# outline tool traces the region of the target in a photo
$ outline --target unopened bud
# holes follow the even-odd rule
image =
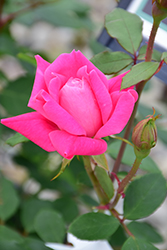
[[[152,0],[153,5],[152,8],[152,15],[154,19],[154,20],[157,24],[161,22],[161,21],[167,17],[167,0]]]
[[[155,109],[153,109],[153,115],[148,116],[148,118],[141,121],[136,125],[133,131],[132,136],[132,143],[133,141],[136,156],[139,156],[139,154],[141,158],[145,158],[150,152],[150,149],[154,147],[156,145],[157,139],[157,129],[155,124],[155,120],[159,118],[159,115],[154,117],[155,111]]]

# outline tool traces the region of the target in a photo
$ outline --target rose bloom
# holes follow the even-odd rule
[[[127,123],[133,110],[134,104],[138,97],[136,91],[132,88],[120,90],[122,79],[127,72],[118,76],[108,80],[104,74],[99,70],[79,51],[73,51],[68,54],[62,54],[51,64],[44,60],[38,55],[36,56],[37,64],[37,68],[35,80],[28,106],[36,111],[1,120],[2,124],[20,133],[45,150],[50,152],[56,151],[65,158],[70,159],[75,155],[98,155],[104,153],[108,147],[106,141],[100,138],[121,132]]]

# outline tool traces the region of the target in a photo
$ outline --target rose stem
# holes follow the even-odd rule
[[[3,6],[5,2],[5,0],[1,0],[0,5],[0,23],[1,21],[2,14],[3,8]]]
[[[99,183],[95,175],[93,169],[92,171],[91,160],[89,156],[83,156],[83,160],[85,168],[86,171],[93,185],[95,191],[99,199],[101,204],[108,204],[109,202],[109,200]]]
[[[130,231],[122,219],[121,220],[118,213],[115,209],[111,209],[110,211],[114,216],[115,217],[117,218],[127,233],[128,235],[134,238],[134,236]]]
[[[26,7],[22,9],[15,12],[11,13],[2,20],[1,16],[2,12],[3,5],[5,1],[6,0],[0,0],[1,1],[3,2],[0,2],[0,29],[2,29],[2,27],[3,27],[15,18],[20,15],[31,10],[32,9],[34,9],[41,5],[47,4],[49,3],[53,3],[57,1],[59,0],[55,0],[53,1],[51,0],[46,3],[45,3],[42,1],[40,1],[33,3]]]
[[[119,200],[121,196],[121,193],[125,191],[124,190],[125,188],[134,176],[136,173],[141,163],[142,159],[143,158],[140,158],[136,157],[135,161],[131,169],[127,175],[121,182],[118,188],[117,193],[114,200],[112,204],[112,207],[116,207],[115,206]]]
[[[126,128],[124,136],[124,139],[128,139],[130,134],[130,133],[134,120],[137,110],[140,98],[140,96],[145,85],[147,81],[143,81],[139,83],[138,83],[136,87],[136,89],[138,93],[138,99],[136,103],[135,104],[134,109],[132,113],[131,117]],[[149,39],[146,52],[145,61],[146,62],[152,61],[151,60],[153,51],[153,47],[155,38],[160,22],[158,24],[154,22],[153,23],[152,28]],[[114,165],[112,172],[117,173],[119,169],[120,164],[125,150],[126,144],[125,142],[122,142],[119,152]],[[113,178],[112,179],[113,181]]]

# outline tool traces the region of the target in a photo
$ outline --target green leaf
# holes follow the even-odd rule
[[[82,194],[79,198],[80,198],[82,202],[83,202],[87,205],[90,206],[94,206],[94,207],[99,205],[99,203],[91,197],[86,194]]]
[[[151,173],[153,174],[148,174],[136,179],[129,184],[125,193],[124,206],[124,217],[127,219],[134,220],[146,217],[153,213],[162,203],[164,200],[166,196],[166,182],[164,178],[161,173],[155,173],[157,174]]]
[[[38,213],[43,209],[52,208],[52,206],[50,202],[49,201],[45,201],[34,198],[24,201],[24,202],[21,209],[21,221],[23,225],[26,232],[31,233],[35,231],[34,225],[34,221]]]
[[[23,239],[25,240],[24,241],[21,245],[20,243],[21,249],[22,250],[22,249],[25,250],[23,249],[28,250],[48,250],[51,248],[46,247],[44,243],[44,242],[41,241],[37,239],[27,237]]]
[[[0,240],[0,249],[5,250],[10,250],[8,249],[13,250],[27,250],[25,248],[21,248],[17,242],[13,241],[6,241],[2,240],[1,242]]]
[[[70,226],[68,231],[78,238],[80,239],[87,240],[93,240],[106,239],[116,231],[119,225],[119,222],[115,217],[100,213],[88,213],[83,215],[82,215],[75,220]]]
[[[36,67],[37,66],[35,58],[27,54],[23,53],[20,52],[17,56],[18,58],[26,62],[27,62],[32,65]]]
[[[44,210],[40,212],[39,213],[35,219],[35,229],[37,233],[41,238],[43,240],[46,242],[58,242],[62,243],[63,242],[65,238],[65,234],[66,230],[65,229],[65,225],[61,215],[57,212],[53,210]]]
[[[163,240],[160,234],[149,224],[145,222],[138,222],[134,221],[130,223],[127,226],[130,231],[136,238],[148,241],[154,243],[159,243],[163,242]]]
[[[142,21],[137,15],[127,12],[127,11],[120,8],[115,8],[113,11],[106,15],[105,22],[105,26],[109,35],[112,37],[116,38],[120,44],[124,49],[132,54],[135,54],[139,47],[142,40]]]
[[[158,250],[158,249],[148,242],[141,240],[130,237],[129,237],[127,241],[124,244],[121,250]]]
[[[20,143],[29,141],[29,139],[28,139],[19,133],[17,133],[14,135],[8,139],[7,139],[6,143],[11,146],[13,147],[14,146]]]
[[[139,60],[145,60],[145,56],[147,48],[147,45],[145,45],[141,47],[139,51],[139,54],[137,58]],[[161,52],[160,52],[157,50],[153,49],[152,58],[153,61],[157,61],[160,62],[161,60]]]
[[[100,53],[94,56],[91,60],[92,63],[101,71],[105,74],[114,74],[120,71],[126,67],[133,62],[133,59],[127,54],[123,52],[110,52],[106,51],[101,53]]]
[[[162,172],[160,170],[154,161],[153,161],[149,156],[144,159],[143,160],[140,166],[140,170],[141,169],[150,173],[158,173]],[[127,144],[125,150],[121,163],[122,163],[131,167],[132,167],[133,164],[135,160],[134,148],[131,146]],[[107,153],[108,151],[108,153],[112,158],[116,159],[121,145],[121,141],[117,141],[119,140],[112,142],[108,147]],[[130,156],[132,157],[129,157]]]
[[[34,77],[30,76],[31,75],[26,75],[26,77],[22,77],[16,80],[17,81],[10,82],[8,86],[2,90],[2,91],[0,94],[1,105],[3,106],[10,115],[18,115],[23,113],[32,111],[32,109],[28,108],[27,105],[28,100],[30,96],[31,91],[34,80]]]
[[[51,3],[47,3],[47,0],[46,3],[48,4],[38,6],[38,8],[35,8],[28,12],[24,13],[24,15],[21,15],[16,18],[15,21],[23,23],[28,25],[32,25],[35,22],[41,21],[42,20],[50,23],[57,26],[63,26],[75,28],[86,28],[90,30],[92,30],[93,26],[93,24],[88,16],[89,7],[88,5],[75,0],[60,0],[62,1],[58,1]]]
[[[100,154],[102,155],[96,155],[91,157],[94,159],[94,160],[98,165],[100,167],[108,171],[109,171],[109,168],[107,160],[105,154]]]
[[[117,230],[115,232],[108,240],[110,244],[113,248],[114,249],[121,249],[122,246],[127,239],[127,236],[125,231],[122,226],[119,226]]]
[[[11,182],[3,178],[1,178],[0,181],[0,220],[1,218],[4,222],[5,221],[11,217],[16,211],[18,208],[20,203],[19,198]]]
[[[162,55],[161,60],[165,60],[164,61],[167,65],[167,52],[163,52]]]
[[[114,189],[113,184],[109,176],[105,170],[104,169],[97,166],[95,168],[95,175],[99,183],[107,196],[109,200],[114,196]]]
[[[62,197],[58,199],[57,199],[53,202],[53,206],[56,210],[57,211],[61,213],[65,221],[65,222],[70,223],[78,216],[79,212],[78,207],[75,201],[69,197],[65,196],[63,197]]]
[[[167,143],[167,130],[161,127],[157,126],[158,136],[158,138],[164,142],[166,145]]]
[[[69,165],[73,158],[71,159],[69,159],[63,158],[62,164],[60,170],[57,175],[52,178],[51,181],[52,181],[62,174],[64,171],[67,165]]]
[[[121,89],[124,89],[132,86],[144,80],[147,80],[151,78],[155,73],[159,66],[159,63],[157,62],[142,62],[133,66],[130,72],[123,77],[123,80],[121,85]]]
[[[11,55],[16,55],[19,51],[18,46],[14,40],[11,36],[9,32],[8,33],[8,29],[6,32],[1,32],[0,45],[0,55],[6,54]]]
[[[23,242],[23,237],[15,231],[11,229],[6,226],[2,225],[0,225],[0,242],[3,241],[9,241],[21,243]]]

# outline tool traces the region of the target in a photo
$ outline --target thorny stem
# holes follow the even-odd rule
[[[83,156],[83,158],[85,169],[93,185],[95,191],[99,199],[101,204],[108,204],[109,202],[108,198],[100,185],[95,175],[91,165],[91,160],[89,156]]]
[[[135,161],[130,171],[129,172],[126,176],[121,182],[117,192],[120,193],[124,191],[124,189],[136,173],[141,163],[142,159],[140,157],[140,159],[136,157]]]
[[[115,207],[115,206],[118,202],[120,198],[122,193],[123,193],[125,188],[131,180],[136,173],[141,163],[142,159],[141,157],[140,159],[136,157],[135,161],[131,169],[127,175],[121,182],[118,188],[117,193],[114,200],[111,205],[112,208]]]
[[[124,222],[124,221],[122,218],[121,220],[118,213],[115,209],[111,209],[110,211],[114,216],[115,217],[117,218],[127,233],[128,235],[134,238],[134,236],[130,231]]]
[[[137,84],[136,89],[138,93],[138,99],[136,103],[135,104],[134,109],[132,113],[131,117],[126,128],[124,136],[124,139],[128,139],[130,134],[130,133],[133,123],[137,110],[139,102],[140,96],[145,85],[147,81],[143,81]],[[152,30],[150,35],[147,47],[146,55],[145,60],[145,62],[147,62],[151,61],[153,51],[153,47],[155,38],[160,22],[158,24],[154,22],[153,23]],[[122,142],[118,155],[113,168],[112,172],[117,173],[119,169],[120,164],[125,150],[126,144],[125,142]]]
[[[154,20],[151,32],[148,43],[146,53],[145,62],[147,62],[151,61],[153,49],[154,42],[155,38],[160,22],[156,23]]]

